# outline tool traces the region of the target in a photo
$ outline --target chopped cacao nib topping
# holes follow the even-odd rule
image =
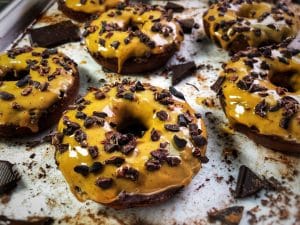
[[[158,111],[156,114],[156,115],[161,121],[165,121],[168,120],[168,116],[169,117],[167,112],[162,110],[163,111]]]
[[[269,63],[268,65],[266,61],[264,61],[262,62],[260,68],[261,66],[261,69],[265,70],[269,70],[270,68]]]
[[[97,91],[94,95],[96,96],[94,97],[98,100],[101,100],[105,98],[106,97],[104,93],[100,91]]]
[[[184,114],[180,114],[178,115],[177,124],[180,126],[187,127],[187,124],[188,126],[189,120],[188,122]]]
[[[201,113],[195,113],[195,117],[198,119],[202,118],[202,117]]]
[[[267,113],[269,110],[269,105],[265,100],[265,99],[263,100],[259,103],[256,105],[255,110],[255,114],[256,114],[262,117],[266,117]]]
[[[126,160],[122,157],[114,156],[110,158],[106,160],[105,159],[105,164],[110,165],[114,165],[118,167],[120,167],[125,161]]]
[[[153,157],[158,160],[162,162],[162,161],[166,160],[166,158],[169,154],[168,150],[166,149],[161,148],[156,150],[155,150],[150,153],[152,157]]]
[[[93,117],[94,116],[101,118],[105,118],[109,115],[108,114],[104,112],[100,112],[94,111],[93,113]]]
[[[181,161],[180,157],[176,156],[167,156],[166,161],[167,162],[169,166],[174,167],[178,166],[181,162]]]
[[[195,145],[195,146],[200,147],[202,147],[206,145],[207,143],[207,142],[206,138],[200,135],[195,135],[197,136],[192,136],[192,140]]]
[[[15,99],[15,96],[14,95],[4,91],[0,91],[0,99],[5,101],[9,101]]]
[[[92,158],[93,159],[97,158],[99,154],[98,149],[98,147],[96,146],[89,146],[88,149],[88,151],[90,155]]]
[[[285,88],[281,87],[276,87],[276,91],[278,95],[283,95],[287,92],[289,91]]]
[[[96,174],[102,171],[104,166],[103,165],[101,162],[94,162],[89,169],[89,172],[92,173]]]
[[[79,165],[75,167],[74,170],[75,172],[82,175],[83,176],[88,176],[89,174],[89,167],[85,165]]]
[[[82,147],[87,147],[87,142],[86,144],[87,137],[86,133],[81,130],[76,130],[75,133],[74,138],[77,142],[81,144]]]
[[[188,126],[190,135],[193,136],[199,135],[203,132],[198,128],[198,125],[193,123],[192,124],[188,124],[190,125]]]
[[[135,90],[138,91],[144,91],[145,89],[143,85],[140,81],[137,81],[135,85]]]
[[[50,142],[54,145],[61,144],[64,136],[62,133],[56,132],[58,133],[55,133],[52,137],[52,141]]]
[[[105,143],[104,148],[105,151],[109,153],[111,153],[115,151],[118,151],[120,148],[121,147],[117,144],[109,143]]]
[[[215,93],[219,94],[222,88],[222,85],[226,78],[224,77],[226,76],[220,76],[217,80],[211,87],[211,88]]]
[[[238,88],[239,88],[243,90],[249,90],[249,89],[253,83],[254,81],[253,77],[249,75],[247,75],[237,82],[237,84]]]
[[[12,49],[7,52],[8,57],[11,58],[15,58],[15,57],[24,53],[27,53],[32,51],[32,48],[28,46],[24,46],[26,47],[16,48]]]
[[[267,88],[258,84],[254,84],[250,87],[249,92],[251,93],[265,91],[269,90]]]
[[[84,119],[88,116],[86,114],[80,111],[77,111],[75,117],[78,119]]]
[[[115,41],[111,43],[111,45],[114,49],[118,49],[118,48],[120,44],[120,42],[119,41]]]
[[[289,96],[284,96],[280,101],[281,105],[283,108],[283,112],[282,116],[283,116],[280,122],[279,126],[283,128],[283,129],[287,129],[289,125],[289,123],[292,117],[298,112],[299,112],[300,106],[299,102],[295,99]]]
[[[16,102],[13,102],[12,104],[12,108],[15,110],[20,111],[24,109],[21,105]]]
[[[30,79],[31,79],[29,75],[26,76],[21,79],[17,81],[16,86],[20,87],[24,87],[25,86],[29,83]]]
[[[149,171],[155,171],[160,169],[161,167],[161,162],[159,160],[155,159],[149,159],[145,164],[146,169]]]
[[[183,93],[180,92],[172,86],[170,86],[169,89],[170,93],[174,96],[180,99],[185,100],[185,98],[183,94]]]
[[[123,98],[127,100],[132,101],[134,100],[134,94],[130,92],[126,92],[128,93],[124,93]]]
[[[122,167],[117,170],[117,177],[119,178],[123,178],[128,179],[133,181],[137,181],[139,177],[139,171],[136,169],[127,165]]]
[[[113,179],[111,178],[97,178],[96,183],[95,181],[95,185],[101,188],[102,189],[108,189],[112,187],[113,183]]]
[[[65,152],[69,149],[69,145],[67,144],[60,144],[60,143],[56,145],[56,148],[61,154]]]
[[[92,127],[96,122],[95,118],[93,117],[86,117],[84,121],[84,127],[87,128],[87,129]]]
[[[43,92],[48,90],[49,84],[48,82],[43,82],[45,83],[41,83],[38,88],[39,88],[40,91]]]
[[[166,130],[173,132],[178,132],[180,129],[178,125],[176,124],[165,124],[164,127]]]
[[[30,86],[25,88],[24,88],[21,93],[22,96],[28,96],[32,91],[32,87]]]
[[[160,136],[160,132],[155,129],[152,129],[151,132],[151,140],[154,142],[159,141],[161,134]]]
[[[170,92],[166,90],[162,90],[161,92],[157,92],[153,95],[155,95],[155,100],[162,104],[163,105],[169,105],[174,103],[174,100],[172,99],[171,94]]]
[[[174,135],[173,138],[173,140],[175,144],[178,148],[184,148],[186,146],[187,142],[185,139],[181,138],[176,135]]]
[[[160,148],[165,148],[170,144],[167,142],[163,142],[165,143],[160,143]]]
[[[74,132],[78,129],[80,129],[80,125],[78,123],[70,121],[68,118],[64,117],[63,120],[64,125],[68,126],[66,127],[68,128],[64,128],[63,132],[64,134],[69,136],[73,134],[74,134]]]

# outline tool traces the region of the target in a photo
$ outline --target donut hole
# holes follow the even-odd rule
[[[280,72],[276,71],[272,73],[269,77],[270,82],[275,85],[275,86],[284,88],[288,90],[290,92],[296,92],[300,90],[300,74],[299,74],[295,71],[291,70],[291,71]]]
[[[19,71],[11,69],[11,70],[6,71],[1,77],[0,75],[0,81],[16,81],[20,80],[26,76],[29,75],[29,70],[21,70]]]
[[[140,118],[135,117],[129,113],[123,113],[123,114],[116,127],[116,130],[121,133],[124,134],[131,134],[137,137],[141,138],[148,129],[147,127]]]

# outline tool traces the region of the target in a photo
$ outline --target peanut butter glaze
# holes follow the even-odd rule
[[[39,118],[53,105],[60,99],[64,97],[64,93],[74,84],[75,76],[78,76],[76,65],[73,61],[55,50],[48,50],[41,48],[24,47],[11,50],[6,53],[0,55],[0,126],[4,126],[27,127],[34,133],[39,131]],[[18,78],[21,73],[26,74]]]
[[[294,143],[299,145],[300,141],[300,70],[300,52],[283,48],[268,48],[266,47],[259,50],[253,50],[249,52],[240,53],[235,56],[225,65],[220,77],[222,81],[220,92],[221,97],[224,101],[224,109],[227,117],[232,125],[241,124],[256,131],[258,134],[276,137],[280,137],[284,141]]]
[[[99,203],[108,204],[118,200],[122,194],[137,195],[152,195],[172,188],[186,186],[200,169],[201,163],[200,159],[205,156],[206,143],[206,130],[202,120],[196,117],[192,109],[183,101],[173,98],[168,91],[153,87],[147,84],[119,84],[112,86],[106,86],[100,90],[92,90],[83,98],[79,101],[74,110],[69,110],[65,113],[58,126],[58,133],[53,139],[56,149],[56,160],[72,191],[80,201],[91,199]],[[144,129],[143,134],[133,137],[130,133],[135,131],[131,128],[125,133],[120,132],[122,124],[137,122],[143,125]],[[98,115],[98,122],[87,126],[87,120]],[[100,171],[94,173],[92,172],[96,162]],[[73,123],[79,124],[74,126],[73,133],[69,131]],[[127,137],[131,138],[129,143],[122,143]],[[85,136],[83,141],[77,137]],[[78,133],[85,133],[79,136]]]
[[[69,8],[75,11],[82,12],[89,14],[95,13],[98,12],[102,13],[109,9],[116,7],[118,4],[126,2],[127,1],[119,0],[94,0],[65,0],[65,5]]]
[[[224,49],[236,51],[244,49],[250,46],[255,47],[266,45],[272,43],[279,43],[288,37],[292,37],[296,36],[299,26],[299,22],[295,15],[288,8],[284,3],[279,3],[275,6],[267,3],[256,0],[227,0],[212,5],[204,15],[203,19],[207,35],[211,39],[220,47]]]
[[[148,58],[152,55],[156,55],[161,54],[168,50],[169,47],[179,49],[180,44],[183,40],[183,35],[180,25],[173,19],[171,19],[163,9],[155,6],[140,5],[127,6],[119,9],[113,9],[106,12],[90,23],[86,28],[86,45],[90,53],[97,56],[99,53],[101,57],[112,59],[116,58],[118,62],[118,72],[120,73],[123,65],[125,61],[131,58]]]

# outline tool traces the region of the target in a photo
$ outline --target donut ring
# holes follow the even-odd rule
[[[154,70],[163,66],[175,52],[178,50],[183,39],[183,34],[179,23],[170,17],[165,10],[157,6],[151,6],[140,4],[110,10],[104,13],[87,25],[84,35],[86,36],[86,45],[88,50],[95,59],[104,67],[114,72],[129,74],[136,73],[141,73]]]
[[[221,84],[221,88],[219,93],[223,109],[231,125],[237,130],[245,134],[257,143],[269,148],[279,151],[290,153],[300,153],[300,55],[299,51],[290,50],[282,46],[278,48],[265,47],[258,50],[252,50],[248,52],[241,52],[235,56],[226,64],[217,83]]]
[[[201,167],[201,160],[205,158],[206,144],[206,129],[202,120],[185,102],[171,96],[170,92],[140,82],[134,83],[123,82],[118,84],[105,86],[101,89],[93,89],[83,98],[77,100],[73,110],[66,111],[58,125],[58,133],[53,138],[53,143],[56,148],[56,160],[59,168],[62,172],[72,191],[78,199],[82,201],[89,199],[117,209],[141,206],[162,202],[168,199],[179,190],[188,184]]]
[[[90,18],[92,14],[97,13],[102,13],[109,9],[114,8],[118,6],[118,4],[126,3],[128,1],[126,0],[96,0],[98,1],[92,0],[58,0],[58,9],[64,13],[67,16],[77,21],[82,22],[86,21]]]
[[[66,106],[74,100],[79,86],[79,76],[76,64],[70,59],[61,53],[54,49],[48,50],[41,48],[24,47],[10,50],[6,53],[0,55],[0,137],[14,137],[22,135],[26,135],[36,133],[53,125],[60,117]]]
[[[225,0],[212,5],[205,13],[203,16],[203,21],[206,34],[211,39],[221,48],[235,52],[246,49],[248,47],[259,47],[281,42],[289,37],[295,37],[297,33],[299,23],[293,12],[290,11],[285,3],[279,3],[275,6],[269,3],[258,1],[260,0]]]

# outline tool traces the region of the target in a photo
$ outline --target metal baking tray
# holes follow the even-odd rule
[[[216,81],[222,63],[228,59],[228,53],[214,46],[205,36],[202,24],[202,15],[208,6],[207,1],[193,0],[182,0],[177,2],[185,6],[185,13],[175,14],[177,18],[193,18],[200,25],[200,29],[194,29],[192,35],[186,35],[180,51],[169,61],[168,65],[179,64],[184,57],[187,61],[194,60],[198,66],[196,74],[186,79],[175,87],[186,95],[186,100],[197,112],[201,112],[208,128],[209,135],[207,153],[209,160],[194,178],[191,184],[181,192],[165,203],[143,208],[130,209],[119,211],[107,208],[91,201],[80,203],[71,193],[62,175],[56,166],[54,158],[54,148],[45,143],[35,146],[27,147],[48,132],[28,139],[12,140],[0,139],[0,160],[8,160],[16,165],[22,176],[22,180],[10,196],[0,199],[0,214],[13,219],[25,219],[35,217],[51,217],[55,219],[55,224],[108,224],[121,225],[202,224],[209,224],[206,212],[213,208],[222,208],[238,205],[245,207],[241,224],[300,224],[300,167],[300,157],[281,154],[257,145],[243,135],[233,132],[229,127],[214,92],[210,90],[210,86]],[[0,14],[0,50],[9,49],[12,45],[21,46],[30,44],[29,39],[25,31],[29,27],[38,27],[69,19],[58,11],[56,1],[36,0],[26,1],[16,0]],[[58,49],[66,54],[78,63],[81,77],[81,95],[90,86],[100,86],[105,82],[110,82],[126,78],[134,80],[138,79],[165,88],[171,85],[170,76],[162,76],[163,68],[159,71],[141,76],[123,76],[105,72],[92,58],[85,49],[83,42],[61,45]],[[256,173],[267,178],[274,177],[282,183],[286,191],[276,192],[262,191],[253,197],[242,199],[235,199],[231,191],[235,189],[239,166],[246,165]],[[167,1],[151,1],[152,3],[164,5]]]

